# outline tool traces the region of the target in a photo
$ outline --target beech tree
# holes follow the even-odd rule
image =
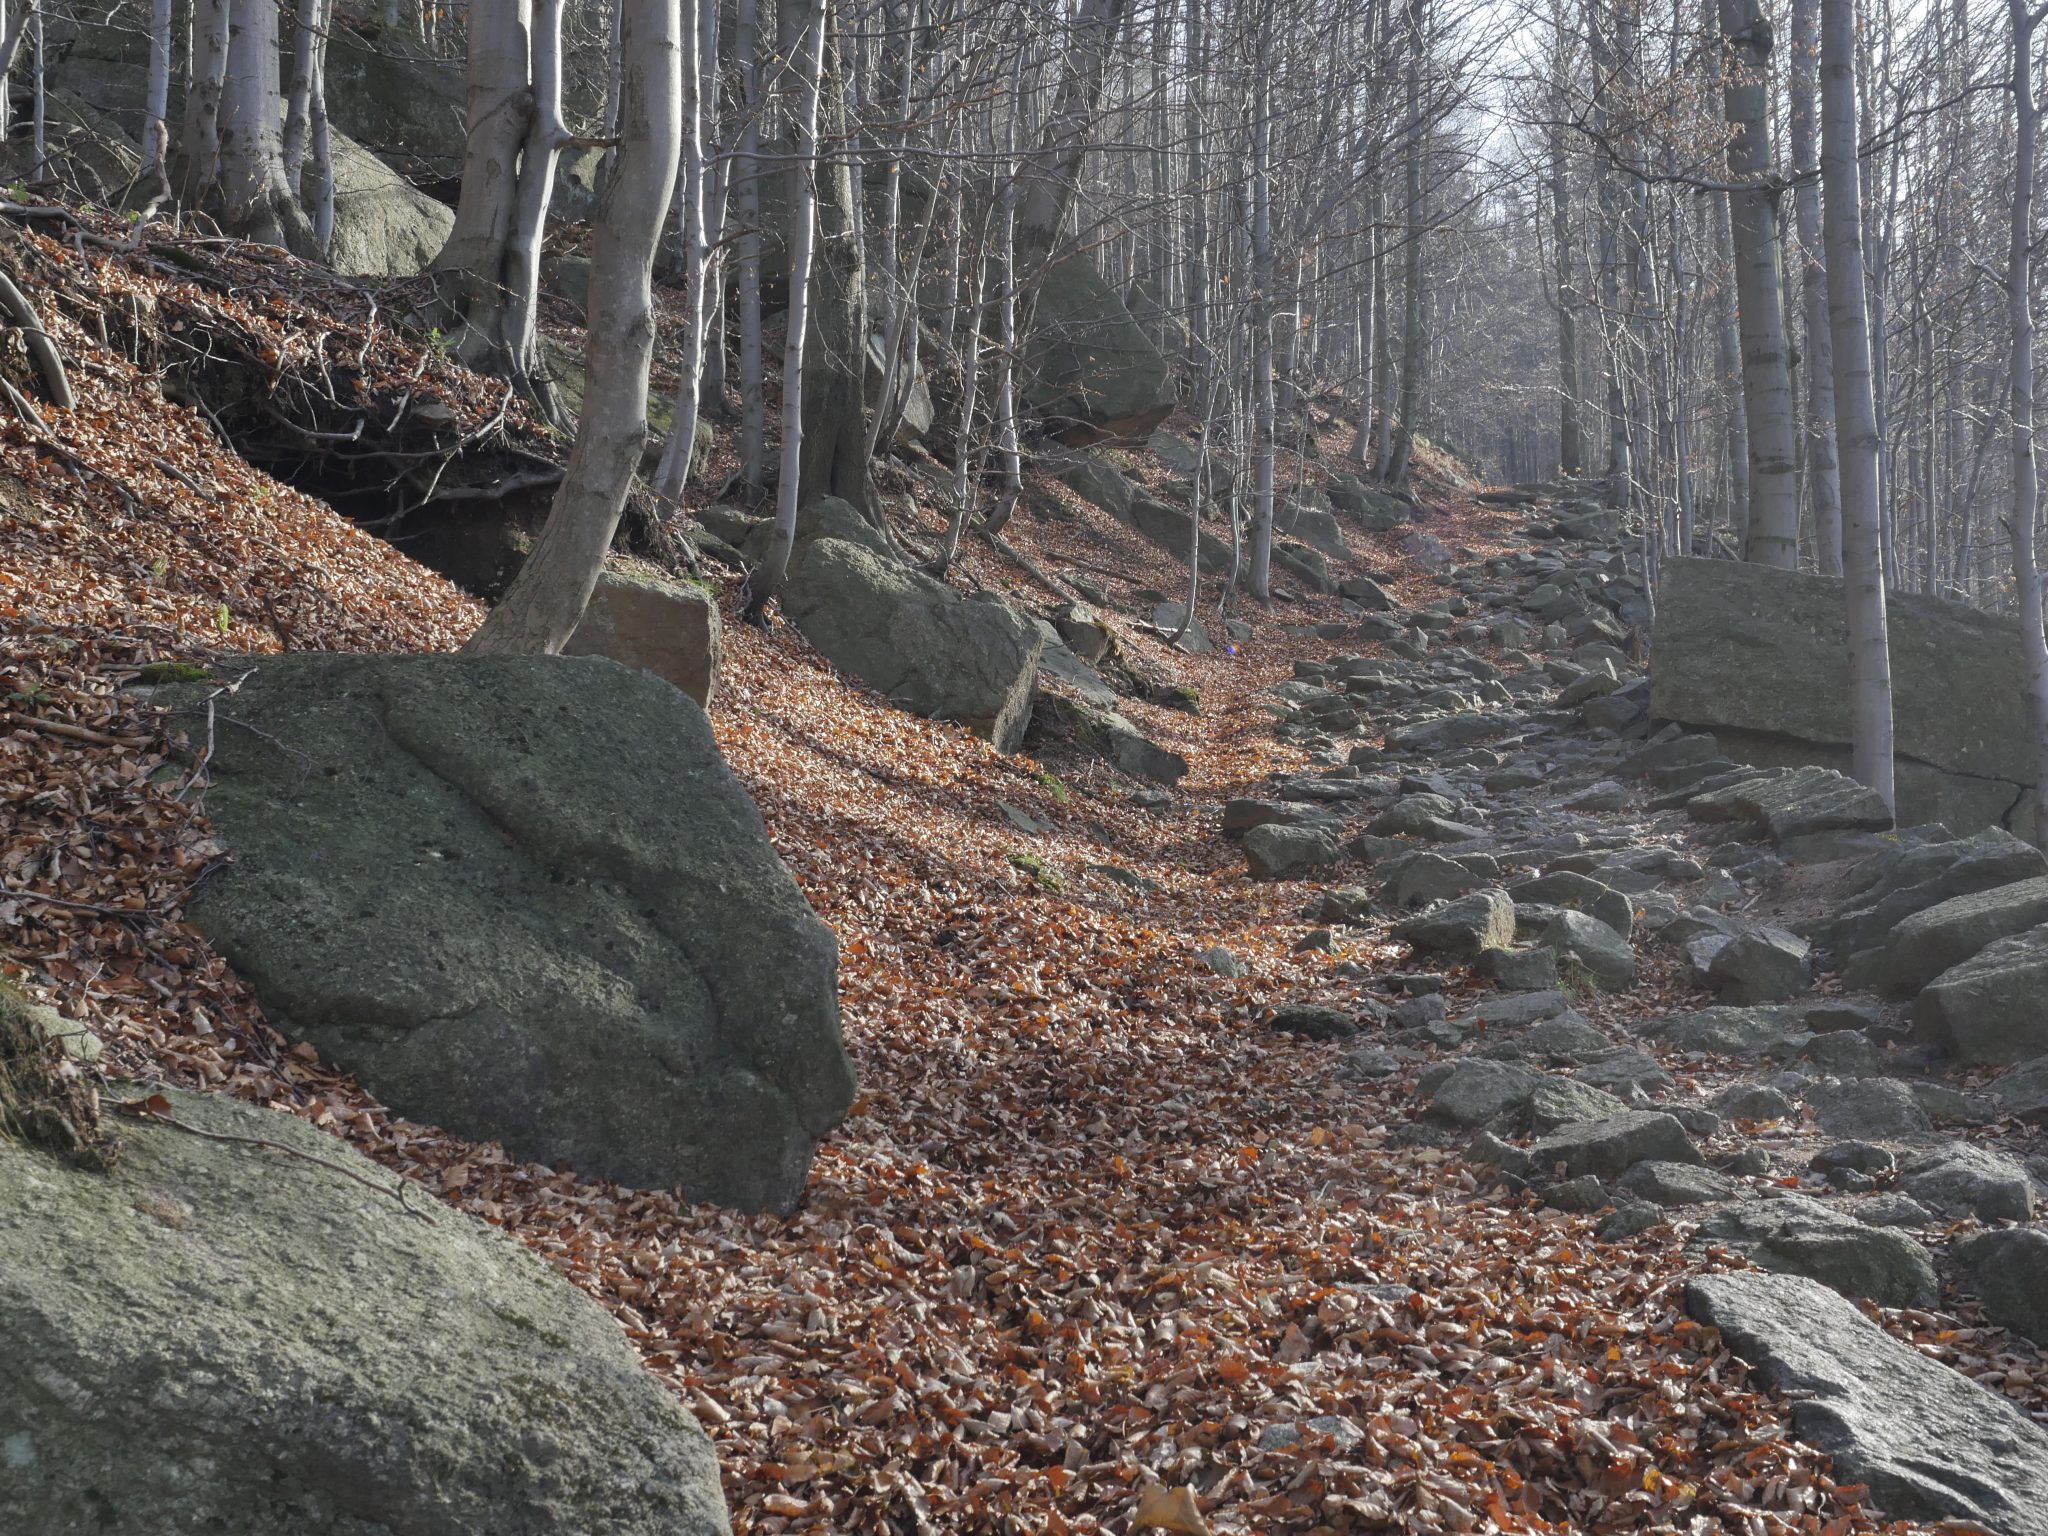
[[[684,142],[682,100],[683,9],[672,0],[621,0],[622,74],[619,154],[595,212],[586,345],[587,390],[574,446],[547,521],[513,583],[465,647],[470,653],[557,652],[575,631],[595,587],[631,487],[647,434],[648,378],[655,330],[650,283]]]

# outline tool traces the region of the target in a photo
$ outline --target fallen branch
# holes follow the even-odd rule
[[[116,736],[60,721],[52,721],[10,710],[0,710],[0,725],[17,725],[45,733],[94,745],[133,748],[147,747],[154,739],[148,736],[132,737]]]
[[[74,399],[62,359],[53,339],[44,328],[38,313],[9,275],[0,271],[0,311],[4,311],[24,334],[31,358],[35,363],[53,404],[62,409],[72,409]]]
[[[119,1113],[151,1123],[164,1125],[211,1142],[248,1145],[276,1151],[330,1170],[375,1192],[392,1196],[406,1213],[432,1226],[437,1224],[431,1213],[411,1205],[405,1196],[410,1181],[400,1177],[395,1186],[382,1185],[343,1165],[271,1139],[210,1131],[175,1118],[168,1098],[161,1094],[153,1094],[143,1099],[122,1101],[115,1106]]]

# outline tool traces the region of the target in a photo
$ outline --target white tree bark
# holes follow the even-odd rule
[[[1271,602],[1270,565],[1274,516],[1277,420],[1273,349],[1275,267],[1271,215],[1271,157],[1269,73],[1261,56],[1253,91],[1251,135],[1252,151],[1252,359],[1254,402],[1254,521],[1246,583],[1251,596],[1261,604]]]
[[[650,279],[665,226],[683,138],[681,89],[683,36],[676,0],[623,0],[625,65],[619,158],[595,212],[586,348],[587,392],[569,465],[542,533],[504,598],[464,648],[471,653],[556,653],[573,633],[595,588],[636,471],[647,432],[647,385],[655,329]]]
[[[2038,17],[2027,8],[2030,0],[2008,0],[2011,34],[2011,79],[2016,121],[2016,171],[2011,212],[2007,292],[2012,351],[2010,396],[2013,496],[2010,528],[2025,668],[2025,707],[2037,774],[2034,811],[2034,840],[2048,847],[2048,812],[2042,798],[2048,795],[2048,634],[2044,634],[2042,579],[2037,557],[2038,471],[2034,429],[2035,358],[2031,295],[2031,254],[2039,111],[2033,88],[2033,43]]]
[[[1398,425],[1392,441],[1391,458],[1382,462],[1382,478],[1389,484],[1402,485],[1409,475],[1426,358],[1423,294],[1422,243],[1427,220],[1422,165],[1425,130],[1422,89],[1425,13],[1423,0],[1407,0],[1406,85],[1407,140],[1404,152],[1405,200],[1404,318]]]
[[[746,612],[756,618],[785,582],[799,507],[803,443],[804,356],[817,221],[817,180],[819,173],[818,120],[822,90],[824,37],[828,0],[806,0],[806,27],[791,62],[800,72],[800,101],[796,114],[796,153],[802,174],[792,177],[789,225],[789,299],[784,359],[781,450],[774,536],[761,563],[748,577]]]
[[[1805,369],[1807,387],[1806,466],[1809,505],[1813,522],[1817,566],[1824,575],[1842,575],[1841,496],[1836,452],[1833,359],[1822,232],[1821,191],[1809,176],[1796,187],[1795,200],[1804,307]],[[1789,126],[1794,171],[1802,174],[1818,168],[1815,116],[1819,52],[1816,0],[1793,0]]]
[[[684,283],[691,310],[670,432],[664,444],[652,487],[659,505],[672,511],[680,510],[690,470],[700,409],[700,390],[707,347],[706,329],[714,313],[709,294],[712,278],[706,187],[708,171],[704,150],[706,128],[716,124],[718,5],[715,0],[682,0],[686,21],[694,16],[696,36],[683,58],[684,122],[682,219],[684,251]]]
[[[533,111],[531,19],[530,0],[470,0],[466,111],[467,132],[460,194],[454,223],[434,266],[442,281],[444,305],[462,328],[458,340],[463,355],[481,362],[497,351],[502,333],[503,273],[518,187],[518,159]]]
[[[281,96],[278,12],[275,0],[231,0],[228,44],[220,98],[218,194],[226,229],[245,238],[287,248],[301,255],[315,255],[312,228],[285,173],[280,117]]]
[[[220,164],[220,114],[229,47],[230,8],[233,0],[191,0],[192,35],[189,61],[190,85],[187,91],[178,147],[184,166],[179,182],[181,199],[193,204],[211,193],[217,184]]]
[[[145,176],[158,169],[161,156],[161,135],[157,130],[157,125],[165,125],[168,112],[172,33],[172,0],[151,0],[150,59],[146,90],[145,119],[143,127],[144,161],[142,169]],[[4,124],[0,124],[0,133],[4,133]]]
[[[1854,0],[1821,0],[1822,161],[1829,314],[1833,348],[1852,720],[1852,769],[1856,777],[1894,805],[1894,739],[1885,588],[1880,535],[1878,467],[1879,440],[1872,389],[1870,340],[1867,328],[1854,67]]]
[[[1778,210],[1771,178],[1769,63],[1773,36],[1759,0],[1718,0],[1727,55],[1724,85],[1725,115],[1732,131],[1727,157],[1735,180],[1747,189],[1730,198],[1743,352],[1743,386],[1749,442],[1751,510],[1744,557],[1754,562],[1791,569],[1797,566],[1799,527],[1794,416],[1786,335]]]
[[[760,54],[758,0],[737,0],[734,62],[744,84],[743,121],[732,173],[736,192],[740,390],[740,480],[750,501],[759,502],[766,487],[765,402],[761,293],[762,259],[760,184],[763,168],[759,155],[761,113],[764,99]]]

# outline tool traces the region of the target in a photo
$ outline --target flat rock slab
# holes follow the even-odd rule
[[[1815,1281],[1788,1275],[1738,1273],[1703,1276],[1688,1284],[1687,1307],[1692,1317],[1719,1329],[1727,1345],[1778,1390],[1801,1394],[1792,1407],[1795,1433],[1834,1456],[1839,1480],[1869,1484],[1872,1502],[1891,1518],[1974,1520],[2004,1536],[2048,1536],[2048,1435],[2006,1400],[1891,1338],[1849,1302]]]
[[[397,1112],[542,1162],[565,1160],[582,1174],[749,1208],[787,1208],[801,1195],[813,1147],[850,1106],[855,1084],[837,1024],[836,945],[773,850],[758,812],[722,760],[702,710],[663,680],[602,658],[304,654],[261,658],[233,699],[220,701],[206,806],[233,865],[194,896],[189,913],[246,979],[286,1036],[310,1041]],[[165,691],[190,710],[198,690]],[[204,715],[180,720],[203,741]]]
[[[1830,1206],[1802,1196],[1790,1195],[1720,1209],[1701,1224],[1698,1236],[1706,1242],[1726,1242],[1766,1270],[1808,1278],[1847,1295],[1865,1296],[1885,1306],[1933,1306],[1939,1299],[1939,1286],[1930,1260],[1920,1244],[1901,1233],[1868,1226]]]
[[[0,1139],[0,1531],[41,1536],[148,1536],[203,1531],[222,1536],[356,1536],[392,1532],[489,1532],[493,1536],[722,1536],[728,1530],[713,1452],[690,1411],[647,1370],[612,1319],[545,1262],[481,1221],[412,1191],[410,1215],[389,1192],[396,1176],[300,1119],[219,1096],[167,1092],[176,1120],[216,1135],[265,1138],[335,1166],[125,1118],[114,1123],[120,1154],[110,1174],[73,1171],[33,1148]]]

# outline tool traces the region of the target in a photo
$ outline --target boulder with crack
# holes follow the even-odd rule
[[[281,1032],[312,1043],[395,1111],[543,1163],[564,1159],[581,1174],[743,1207],[789,1209],[802,1193],[813,1146],[848,1110],[855,1086],[837,1022],[836,945],[769,844],[759,813],[723,761],[702,710],[667,682],[598,657],[304,654],[260,658],[231,702],[218,702],[206,807],[232,864],[193,896],[189,915],[248,981]],[[197,688],[165,690],[196,726]]]

